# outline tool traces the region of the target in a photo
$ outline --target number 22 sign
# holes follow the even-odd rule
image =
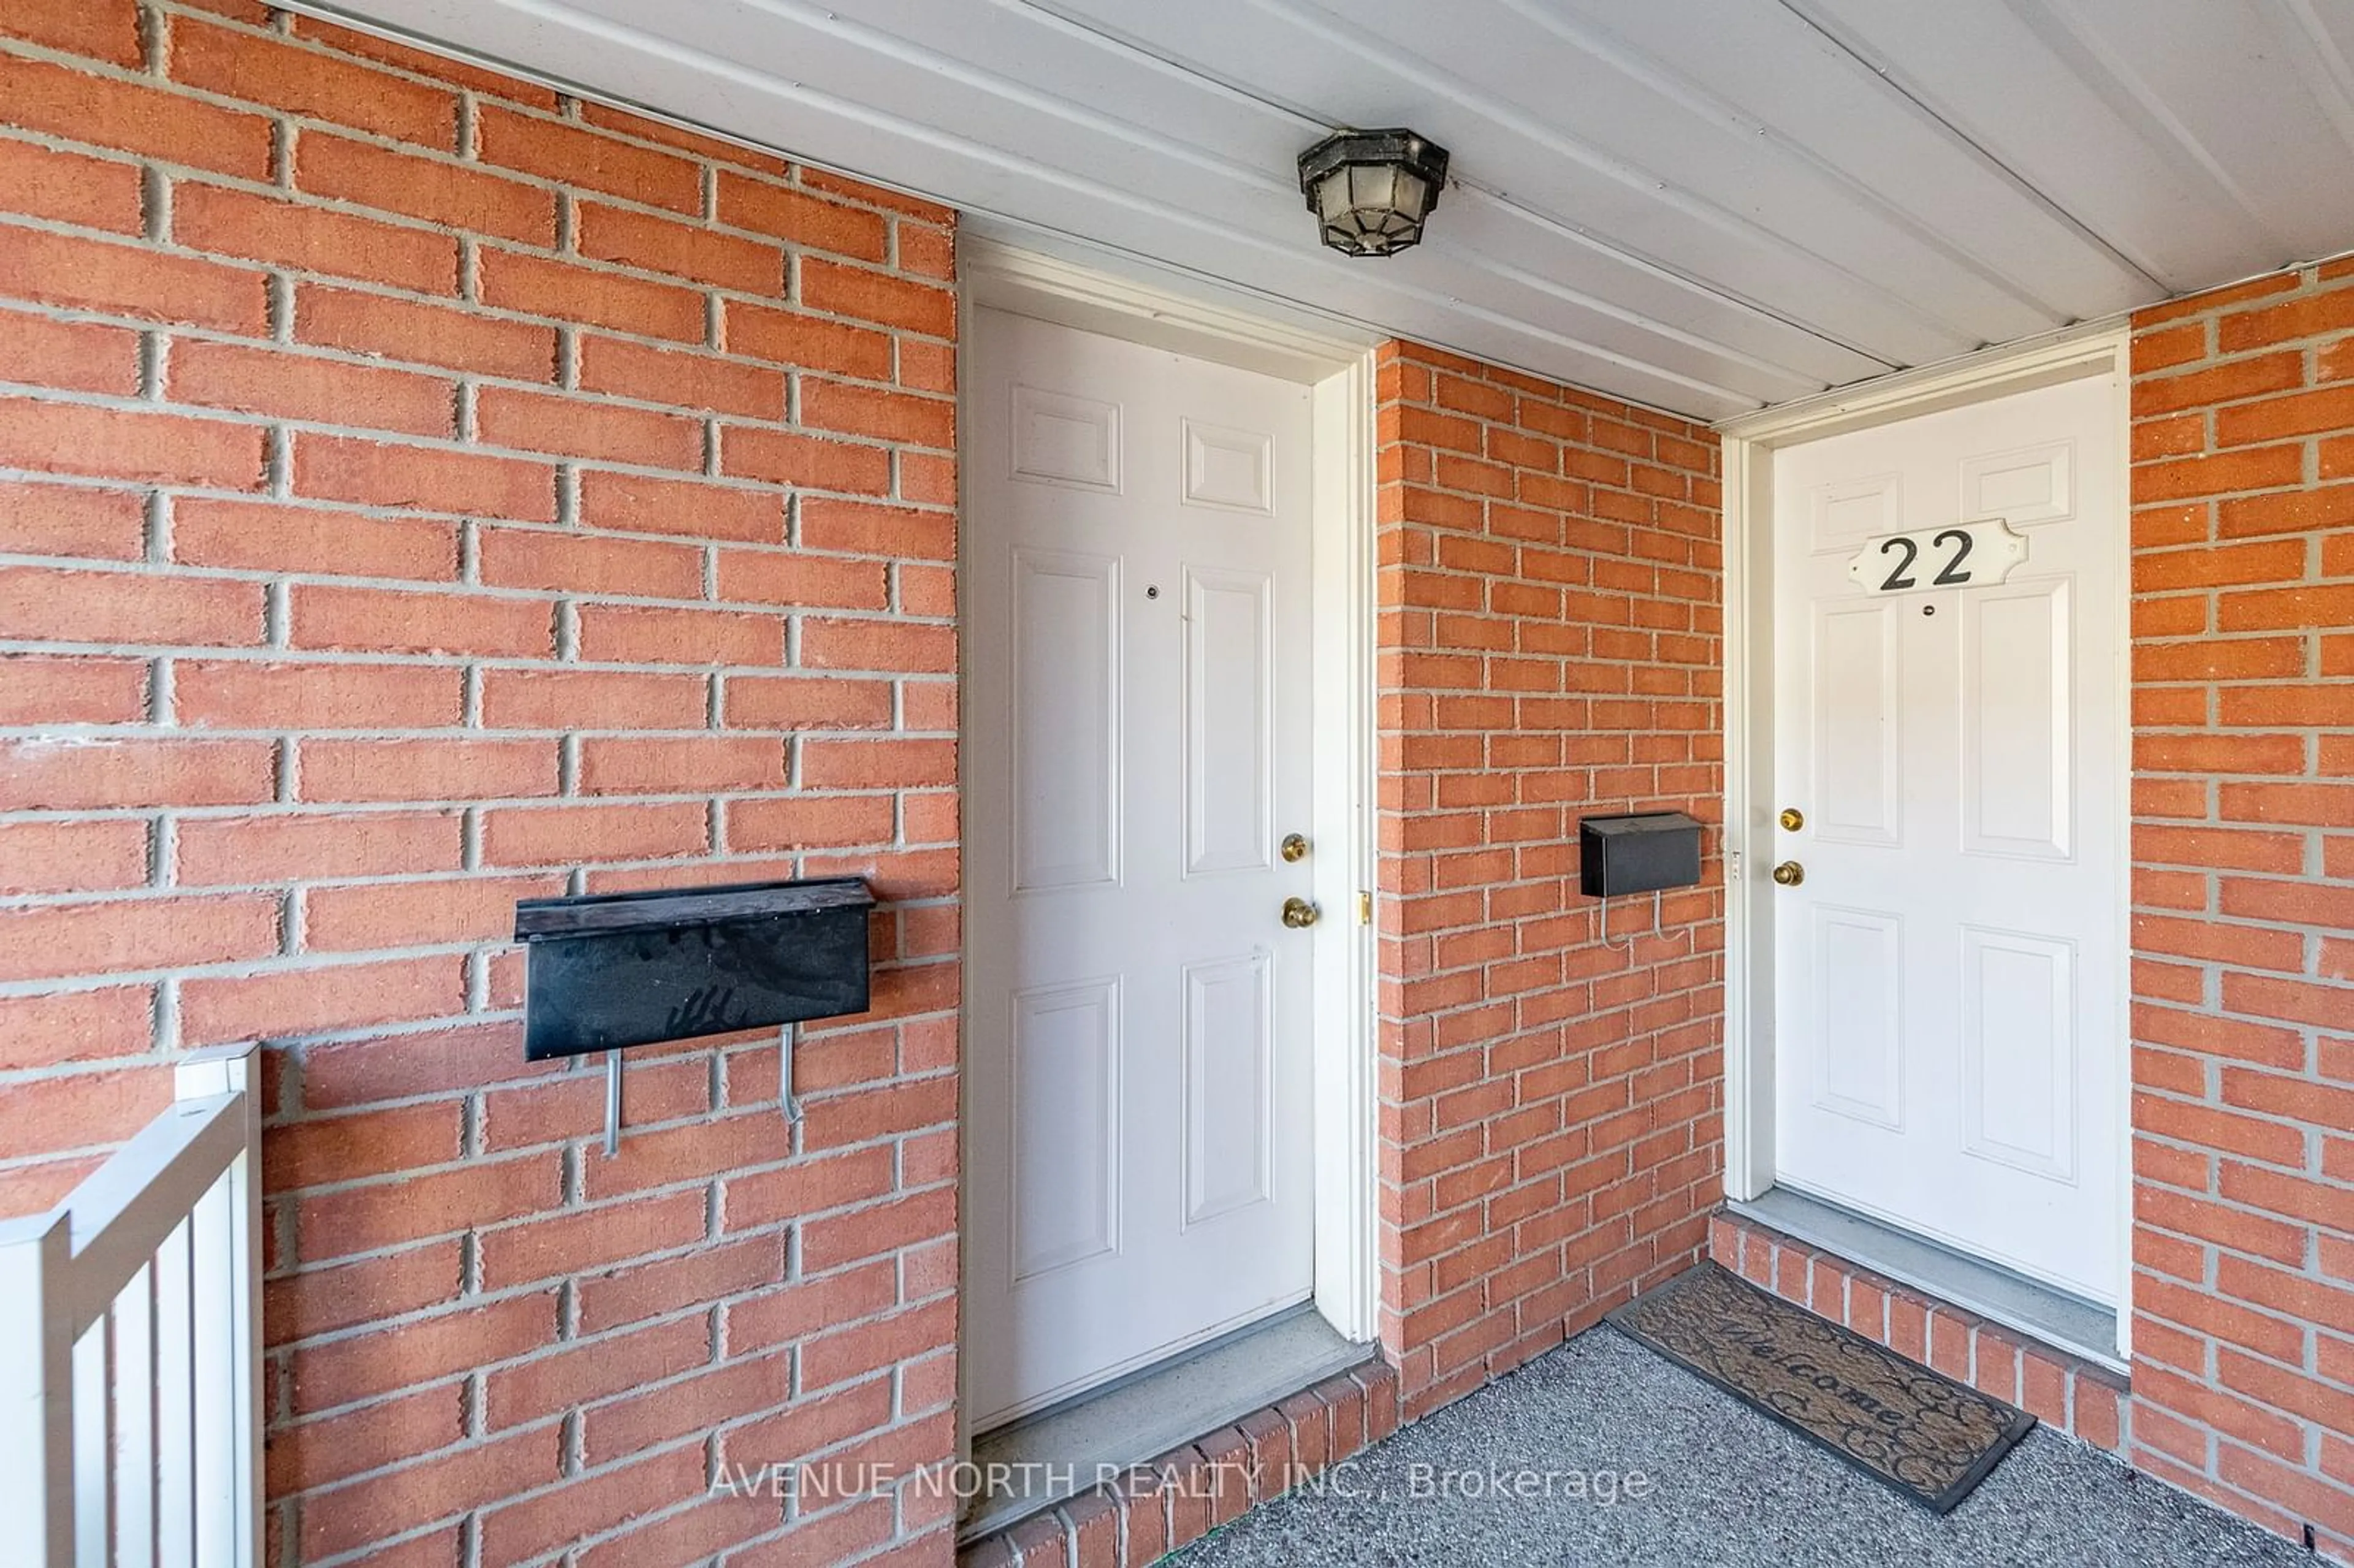
[[[1849,563],[1849,577],[1872,592],[1900,592],[2002,583],[2028,554],[2028,541],[1998,519],[1872,537]]]

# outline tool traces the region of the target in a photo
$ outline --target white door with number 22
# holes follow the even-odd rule
[[[1775,455],[1775,755],[1776,826],[1775,959],[1776,1180],[2104,1304],[2120,1298],[2121,852],[2121,530],[2118,388],[2104,375],[1784,449]]]

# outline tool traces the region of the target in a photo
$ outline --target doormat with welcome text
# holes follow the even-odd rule
[[[1931,1510],[1944,1515],[1968,1495],[2036,1422],[2032,1415],[1997,1401],[1749,1284],[1713,1264],[1702,1264],[1606,1315],[1608,1322],[1640,1343],[1718,1386]]]

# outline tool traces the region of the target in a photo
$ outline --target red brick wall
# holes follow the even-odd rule
[[[1394,343],[1381,352],[1378,369],[1381,1177],[1384,1346],[1399,1364],[1405,1411],[1421,1414],[1528,1360],[1633,1293],[1697,1261],[1722,1185],[1723,878],[1717,834],[1709,832],[1702,886],[1613,903],[1607,933],[1577,886],[1579,816],[1638,809],[1682,809],[1715,824],[1722,793],[1722,589],[1718,442],[1705,428],[1426,349]]]
[[[705,1502],[705,1468],[812,1455],[931,1461],[952,1448],[958,835],[955,793],[952,228],[946,212],[237,1],[14,0],[0,11],[0,1190],[10,1211],[46,1204],[167,1097],[170,1057],[209,1042],[267,1039],[270,1520],[289,1562],[405,1542],[374,1562],[506,1563],[583,1539],[583,1567],[684,1561],[758,1540],[744,1563],[824,1563],[904,1536],[930,1562],[948,1556],[941,1504],[854,1502],[790,1523],[776,1499]],[[808,1042],[798,1131],[779,1115],[775,1036],[637,1055],[620,1157],[602,1155],[599,1076],[523,1065],[512,903],[540,894],[857,871],[883,895],[876,1012]]]
[[[2295,1537],[2308,1524],[2338,1557],[2354,1561],[2354,261],[2338,261],[2159,307],[2134,319],[2135,894],[2135,1462]]]

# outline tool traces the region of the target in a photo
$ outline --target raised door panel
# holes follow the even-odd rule
[[[1114,884],[1119,879],[1121,736],[1119,563],[1110,557],[1017,549],[1013,557],[1013,705],[1014,891],[1029,893]]]
[[[1120,1101],[1120,983],[1114,978],[1020,991],[1013,997],[1012,1041],[1012,1277],[1014,1284],[1118,1250],[1121,1155]]]
[[[1012,389],[1012,476],[1026,482],[1115,493],[1122,490],[1121,408],[1119,404],[1016,385]]]
[[[2063,861],[2071,856],[2073,816],[2073,583],[2065,577],[1976,590],[1960,596],[1962,748],[1960,847],[1967,853]]]
[[[1258,948],[1246,955],[1186,966],[1182,1043],[1185,1224],[1191,1227],[1270,1198],[1274,1086],[1271,954]]]
[[[1901,473],[1885,473],[1818,485],[1809,493],[1809,548],[1816,554],[1846,552],[1870,537],[1903,528],[1903,485]]]
[[[1902,841],[1902,665],[1897,604],[1885,600],[1817,605],[1813,672],[1814,763],[1817,835],[1826,841],[1893,847]]]
[[[2063,521],[2075,515],[2074,442],[2062,440],[2017,450],[1967,457],[1960,464],[1962,521],[1999,518],[2016,527]]]
[[[1961,1033],[1963,1075],[1963,1147],[1970,1153],[2060,1181],[2073,1182],[2078,1168],[2078,1122],[2075,1099],[2078,1073],[2074,943],[2020,932],[1966,927],[1961,933]]]
[[[1189,418],[1182,420],[1184,500],[1187,504],[1268,515],[1274,513],[1274,441],[1265,433],[1206,424]]]
[[[1818,906],[1813,912],[1811,998],[1814,1101],[1820,1108],[1896,1130],[1903,1128],[1903,918],[1894,913]]]
[[[1263,573],[1192,567],[1185,571],[1184,671],[1184,765],[1186,869],[1189,875],[1261,870],[1269,866],[1272,800],[1272,579]]]

